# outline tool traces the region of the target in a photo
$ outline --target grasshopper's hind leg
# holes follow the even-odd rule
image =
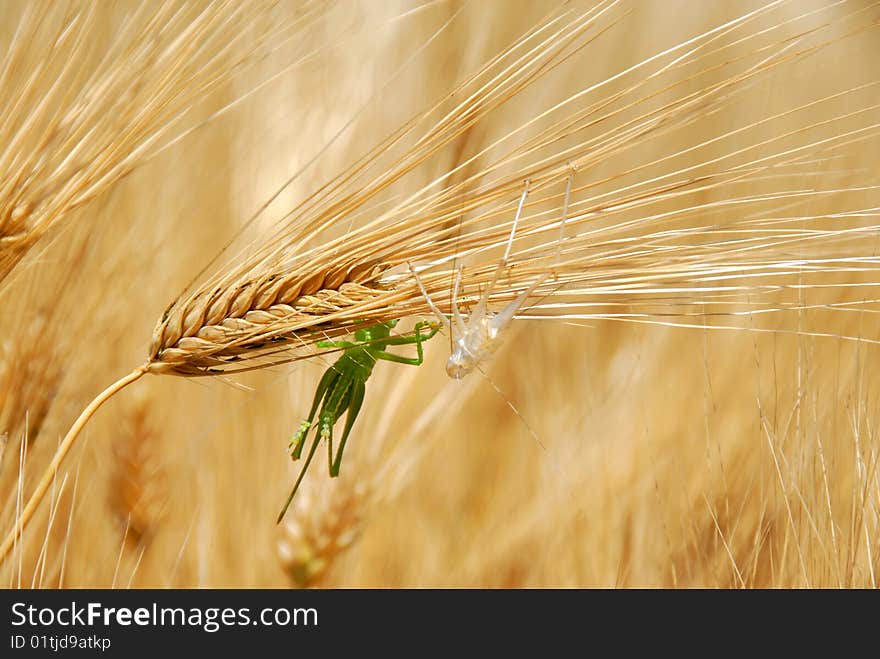
[[[365,382],[358,380],[353,383],[346,421],[338,450],[334,459],[333,455],[332,436],[328,443],[329,477],[337,477],[340,469],[343,453],[347,439],[361,408],[365,393]]]

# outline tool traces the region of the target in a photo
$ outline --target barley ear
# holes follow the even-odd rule
[[[291,516],[283,525],[277,547],[277,554],[282,567],[294,584],[301,588],[318,586],[323,584],[336,558],[352,546],[361,534],[365,507],[371,495],[370,486],[363,482],[357,482],[340,492],[336,490],[332,496],[316,498],[305,494]]]

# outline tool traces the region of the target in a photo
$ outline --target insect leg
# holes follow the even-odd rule
[[[394,354],[384,350],[374,350],[370,352],[375,358],[398,363],[417,366],[422,364],[424,360],[423,354],[422,343],[431,338],[439,331],[440,327],[424,322],[418,322],[415,327],[415,332],[414,336],[395,337],[384,341],[385,345],[400,345],[415,344],[417,349],[417,358],[410,358]],[[421,335],[421,329],[426,326],[432,327],[427,335]]]
[[[421,347],[421,342],[416,343],[419,357],[411,358],[398,355],[385,351],[376,351],[372,353],[374,357],[387,361],[409,365],[419,366],[423,361],[423,357]]]
[[[289,447],[292,448],[291,457],[294,460],[298,460],[301,456],[302,451],[306,434],[311,426],[319,405],[326,392],[335,388],[339,375],[336,370],[333,365],[324,374],[318,384],[312,406],[307,419],[302,422],[296,433],[290,442]]]
[[[336,457],[332,460],[332,447],[330,456],[332,461],[330,462],[329,473],[330,477],[337,477],[339,473],[343,452],[347,439],[361,408],[365,393],[365,383],[359,379],[353,382],[346,421]],[[328,448],[333,446],[328,443]]]
[[[450,327],[450,321],[439,309],[434,303],[424,286],[423,283],[411,263],[407,262],[407,265],[416,282],[419,289],[429,306],[444,326]]]
[[[507,266],[509,257],[516,231],[521,215],[530,187],[530,180],[526,179],[524,183],[524,188],[520,198],[512,225],[510,235],[507,242],[504,254],[495,271],[489,286],[481,297],[471,316],[481,319],[486,315],[489,298],[494,290],[500,275]]]
[[[536,288],[546,280],[548,275],[544,274],[537,279],[527,290],[522,293],[499,312],[492,317],[489,321],[489,325],[491,329],[491,334],[495,336],[502,331],[513,318]]]
[[[461,266],[456,271],[456,275],[452,295],[452,306],[453,316],[456,322],[459,337],[463,336],[467,333],[467,328],[462,317],[457,300],[461,279]],[[481,299],[480,304],[484,301]]]
[[[410,336],[398,336],[383,340],[384,345],[398,345],[419,344],[431,338],[440,330],[440,326],[436,324],[420,321],[414,326],[414,335]],[[428,334],[421,334],[421,329],[429,326],[430,330]],[[385,352],[384,350],[378,352]]]
[[[504,255],[501,262],[504,266],[508,262],[510,251],[518,223],[523,209],[524,203],[529,192],[530,184],[530,180],[526,179],[524,183],[524,187],[512,225],[510,237],[507,244]]]
[[[536,288],[547,279],[548,274],[544,273],[532,285],[493,317],[489,321],[492,334],[496,335],[506,327]],[[561,254],[561,248],[565,225],[567,220],[573,172],[567,178],[559,237],[554,268],[559,262]],[[524,196],[521,200],[520,210],[523,200]],[[508,249],[511,243],[509,241]]]
[[[332,464],[333,454],[333,428],[343,414],[350,406],[352,391],[356,384],[364,382],[366,378],[361,378],[356,367],[349,359],[343,366],[340,374],[340,378],[335,385],[333,390],[328,393],[325,404],[321,410],[318,433],[321,439],[326,440],[328,449],[328,464]],[[339,361],[347,358],[343,357]]]

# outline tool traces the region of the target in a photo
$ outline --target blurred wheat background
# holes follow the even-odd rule
[[[60,471],[48,499],[0,572],[3,585],[53,587],[475,586],[480,587],[877,587],[880,576],[880,515],[877,272],[852,269],[813,273],[789,311],[714,319],[694,292],[689,328],[669,327],[659,314],[636,324],[608,320],[570,321],[538,308],[539,320],[517,320],[483,374],[452,382],[444,372],[448,340],[426,342],[426,363],[417,368],[381,362],[376,368],[338,480],[315,464],[284,523],[273,523],[299,467],[287,456],[287,442],[309,408],[326,357],[220,379],[143,378],[98,411]],[[2,102],[11,113],[18,86],[46,57],[66,18],[89,7],[82,47],[50,67],[69,66],[70,88],[89,84],[129,23],[140,33],[161,7],[171,15],[164,34],[169,44],[209,6],[220,17],[171,53],[177,59],[217,56],[195,74],[171,76],[162,57],[128,62],[125,49],[110,60],[121,77],[114,102],[145,104],[173,81],[190,95],[174,96],[138,138],[113,141],[133,120],[109,102],[85,122],[108,140],[95,142],[114,163],[126,148],[137,155],[58,211],[0,281],[0,518],[5,533],[69,425],[98,391],[144,360],[155,320],[268,200],[248,234],[268,233],[290,208],[350,164],[420,109],[435,102],[558,6],[547,2],[388,2],[167,4],[126,2],[32,4],[7,0],[0,5],[0,45],[8,63],[17,42],[21,56],[3,79]],[[858,128],[876,123],[880,76],[880,8],[867,2],[785,2],[757,19],[753,33],[813,10],[812,24],[829,23],[828,46],[752,81],[692,130],[673,131],[627,156],[632,167],[813,99],[841,93],[833,103],[784,119],[775,132],[863,110]],[[539,81],[494,121],[478,124],[407,185],[423,185],[456,166],[548,104],[768,2],[636,0],[622,4],[621,19],[574,64]],[[834,214],[880,207],[877,130],[812,166],[827,189],[858,188],[857,192],[808,198],[796,212],[828,219],[809,226],[834,227]],[[69,162],[36,138],[14,145],[38,159],[30,189],[42,200],[59,198],[71,175],[38,160]],[[25,166],[8,158],[0,171],[8,195]],[[860,237],[860,255],[880,250],[880,230]],[[26,20],[43,26],[22,45],[15,32]],[[76,177],[101,155],[75,153]],[[6,199],[4,232],[24,211]],[[49,112],[64,114],[69,95],[49,96]],[[808,165],[796,185],[818,186]],[[774,191],[772,180],[752,183],[754,194]],[[461,176],[479,173],[479,159]],[[865,211],[863,227],[877,222]]]

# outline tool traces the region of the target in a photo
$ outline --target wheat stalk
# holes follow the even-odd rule
[[[877,258],[858,251],[858,239],[876,230],[863,222],[875,215],[875,205],[857,206],[843,215],[856,225],[831,231],[788,227],[834,216],[806,213],[783,215],[779,212],[830,195],[844,197],[876,192],[876,187],[807,189],[777,184],[822,175],[820,159],[833,158],[851,145],[876,138],[880,125],[871,121],[872,103],[772,138],[759,137],[776,122],[814,104],[834,106],[841,98],[831,95],[741,127],[698,146],[661,156],[644,165],[623,165],[632,153],[677,130],[693,130],[704,117],[732,105],[740,93],[761,78],[874,26],[863,9],[816,26],[813,11],[774,23],[769,16],[782,4],[776,1],[681,43],[549,106],[465,161],[405,198],[393,194],[407,177],[536,82],[578,55],[617,24],[620,1],[606,0],[584,13],[562,12],[548,18],[435,105],[403,125],[343,173],[297,205],[275,233],[250,252],[243,252],[169,306],[154,330],[147,362],[103,391],[74,423],[0,550],[2,559],[28,522],[83,425],[104,401],[146,373],[203,376],[238,372],[300,358],[289,351],[370,323],[429,312],[429,306],[403,265],[420,262],[426,290],[440,306],[451,304],[448,286],[457,258],[470,260],[463,283],[470,290],[490,283],[495,269],[494,255],[506,241],[512,208],[526,178],[530,181],[529,201],[502,290],[490,292],[492,302],[512,299],[551,269],[554,276],[536,289],[535,316],[616,318],[614,312],[586,313],[594,298],[628,306],[645,304],[641,313],[660,323],[671,296],[710,302],[775,290],[813,268],[829,273],[876,272]],[[557,245],[563,184],[601,167],[612,174],[574,184],[566,240]],[[701,213],[736,213],[735,219],[687,227],[688,217]],[[767,194],[737,195],[737,186],[776,182]],[[699,150],[708,145],[727,148],[720,157]],[[664,226],[670,203],[678,204],[674,222]],[[751,39],[756,44],[741,55],[734,48]],[[697,200],[708,194],[727,195],[708,204]],[[479,160],[474,174],[453,178]],[[354,218],[366,216],[372,218],[347,231]],[[841,250],[838,259],[824,257],[831,246]],[[703,239],[695,246],[682,240],[696,235]],[[759,310],[784,309],[766,302]],[[753,27],[760,18],[772,27]]]

